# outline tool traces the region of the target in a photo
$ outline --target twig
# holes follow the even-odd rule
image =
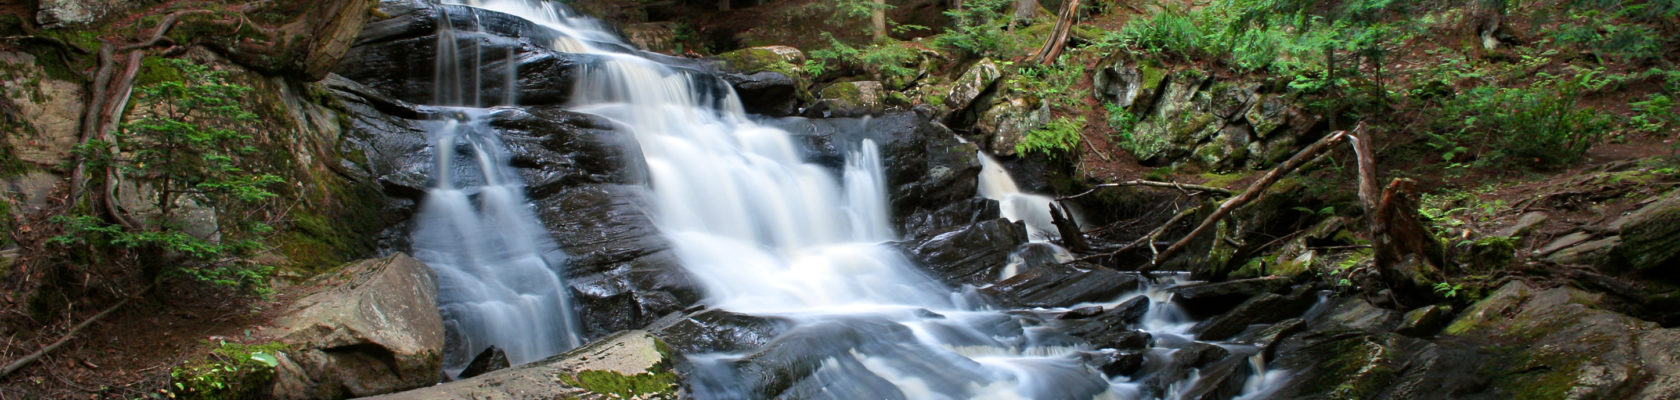
[[[1132,180],[1128,181],[1102,184],[1096,185],[1084,192],[1074,195],[1061,197],[1057,200],[1067,200],[1081,197],[1092,194],[1099,189],[1108,188],[1130,186],[1144,186],[1177,189],[1184,191],[1195,191],[1219,193],[1226,195],[1233,195],[1237,193],[1228,189],[1209,186],[1172,182],[1168,182],[1141,180]]]
[[[1140,269],[1140,271],[1149,271],[1186,247],[1195,239],[1204,234],[1215,225],[1218,221],[1238,208],[1260,197],[1264,191],[1277,181],[1314,158],[1335,143],[1345,139],[1349,134],[1345,131],[1337,131],[1319,140],[1296,154],[1249,186],[1243,193],[1227,200],[1191,232],[1153,258],[1151,264]],[[1356,130],[1363,130],[1364,126],[1362,122]]]
[[[1143,236],[1117,249],[1107,253],[1090,255],[1070,261],[1070,263],[1087,262],[1101,258],[1112,257],[1137,248],[1146,243],[1153,244],[1167,229],[1199,211],[1203,207],[1192,207],[1183,210],[1169,220]]]
[[[0,369],[0,377],[4,377],[39,359],[67,343],[78,333],[96,321],[129,303],[134,297],[125,297],[124,299],[74,326],[56,341],[30,354],[13,361]]]

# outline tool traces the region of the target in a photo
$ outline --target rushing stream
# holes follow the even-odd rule
[[[749,119],[732,91],[690,71],[670,67],[622,50],[632,48],[593,20],[573,16],[558,4],[536,0],[462,0],[460,4],[519,16],[559,32],[550,45],[555,50],[601,56],[581,74],[569,108],[609,119],[640,146],[653,196],[651,215],[688,270],[703,285],[707,307],[791,321],[792,327],[763,351],[800,351],[788,359],[816,361],[784,366],[809,376],[794,387],[765,389],[759,377],[788,372],[742,370],[747,354],[690,354],[697,371],[690,384],[697,398],[773,397],[859,399],[1062,399],[1178,397],[1171,393],[1150,393],[1123,376],[1111,380],[1082,361],[1092,346],[1040,324],[1022,320],[1023,313],[1053,314],[1064,310],[1005,311],[988,304],[970,288],[953,289],[928,277],[889,242],[900,239],[893,227],[880,149],[869,139],[850,144],[842,171],[807,162],[791,133]],[[443,64],[474,60],[474,48],[458,46],[454,33],[439,34],[439,105],[459,107],[432,134],[436,149],[434,185],[417,220],[415,252],[440,273],[441,307],[456,343],[446,363],[452,374],[489,345],[504,349],[513,363],[529,362],[578,345],[578,330],[560,278],[565,259],[532,214],[517,174],[510,172],[502,145],[479,117],[495,110],[482,108],[479,66]],[[1006,218],[1024,220],[1036,240],[1053,236],[1045,197],[1021,193],[997,163],[987,159],[980,195],[1001,200]],[[1111,307],[1132,296],[1157,297],[1141,328],[1154,332],[1160,345],[1151,357],[1156,360],[1191,340],[1187,322],[1155,286],[1104,304]],[[1248,392],[1262,392],[1265,380],[1256,375]],[[517,104],[511,95],[492,103]]]

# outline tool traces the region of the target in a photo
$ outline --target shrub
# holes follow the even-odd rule
[[[1437,126],[1446,132],[1431,134],[1438,147],[1446,149],[1445,158],[1452,159],[1456,149],[1481,155],[1478,162],[1527,165],[1541,167],[1565,164],[1579,159],[1593,142],[1602,137],[1610,129],[1610,117],[1595,109],[1579,106],[1577,99],[1581,88],[1580,78],[1548,80],[1528,88],[1505,88],[1494,86],[1476,86],[1443,103],[1443,114],[1437,120]]]
[[[279,363],[278,356],[288,349],[286,345],[276,342],[249,345],[221,342],[210,354],[172,369],[170,375],[173,394],[182,397],[211,400],[256,398],[261,396],[262,392],[274,377],[274,372]]]

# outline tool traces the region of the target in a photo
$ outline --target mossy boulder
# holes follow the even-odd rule
[[[989,59],[983,59],[971,66],[951,85],[947,94],[943,99],[943,108],[955,113],[960,113],[972,107],[983,110],[990,107],[990,104],[976,104],[976,100],[981,100],[982,96],[993,88],[1002,75],[1001,70],[997,64]]]
[[[446,383],[422,389],[379,396],[374,399],[457,399],[480,398],[513,399],[673,399],[683,398],[675,368],[681,357],[657,337],[643,331],[624,331],[595,341],[574,350],[539,361],[493,372],[468,379]]]
[[[839,82],[826,87],[819,92],[817,102],[805,111],[807,117],[856,117],[881,114],[886,108],[887,94],[881,82],[869,81],[856,81],[852,82]]]
[[[1522,282],[1511,282],[1470,308],[1445,329],[1444,334],[1485,344],[1483,350],[1500,357],[1483,372],[1493,377],[1492,388],[1513,398],[1538,399],[1631,398],[1668,398],[1657,396],[1675,388],[1675,376],[1680,376],[1680,365],[1669,353],[1646,351],[1655,348],[1672,348],[1680,344],[1680,337],[1675,329],[1663,329],[1655,324],[1601,309],[1602,295],[1569,288],[1539,289]]]
[[[1051,121],[1051,111],[1048,104],[1028,96],[1009,96],[1002,98],[979,116],[974,128],[979,136],[977,141],[993,154],[1008,157],[1017,155],[1017,146],[1025,140],[1030,132],[1043,128]]]

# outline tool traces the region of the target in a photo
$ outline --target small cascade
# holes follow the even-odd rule
[[[983,167],[979,177],[979,193],[982,197],[998,201],[1002,217],[1015,221],[1022,221],[1028,229],[1030,239],[1034,241],[1047,241],[1056,239],[1060,236],[1051,216],[1051,204],[1056,200],[1047,196],[1022,192],[1003,165],[983,152],[977,155]]]
[[[475,355],[492,346],[503,350],[512,364],[527,363],[580,345],[577,324],[560,275],[566,258],[537,219],[524,193],[524,182],[510,167],[504,145],[481,118],[494,111],[481,108],[484,77],[480,76],[483,55],[473,32],[459,33],[447,22],[439,24],[436,104],[444,107],[446,118],[428,133],[435,152],[431,187],[416,214],[413,235],[413,253],[439,273],[439,311],[445,320],[448,346],[445,356],[445,370],[452,376],[465,368]],[[513,71],[499,81],[505,83],[503,104],[514,104]]]
[[[1001,311],[975,295],[975,288],[954,290],[927,276],[890,242],[901,239],[892,224],[881,149],[870,139],[849,143],[840,171],[806,161],[791,133],[749,119],[732,89],[710,75],[667,66],[623,50],[631,47],[594,21],[576,16],[554,2],[535,0],[458,0],[458,4],[514,14],[554,30],[558,36],[546,45],[561,51],[591,54],[594,61],[582,69],[568,108],[610,120],[619,132],[634,138],[647,172],[650,215],[683,264],[704,290],[706,307],[788,321],[792,326],[755,354],[687,354],[695,369],[688,382],[696,398],[736,398],[1105,399],[1163,398],[1171,394],[1139,392],[1140,384],[1122,376],[1110,380],[1081,360],[1093,348],[1027,313],[1065,310]],[[517,364],[576,345],[571,316],[557,272],[565,259],[534,221],[518,177],[509,170],[500,143],[479,117],[493,111],[463,107],[435,133],[437,183],[423,208],[415,235],[417,253],[439,270],[445,289],[443,310],[461,344],[450,354],[470,356],[487,345],[502,347]],[[1023,193],[996,162],[982,155],[981,195],[1003,202],[1003,216],[1027,223],[1035,242],[1055,238],[1048,197]],[[1139,293],[1155,300],[1139,328],[1159,332],[1156,353],[1169,353],[1194,341],[1190,322],[1156,284]],[[767,375],[806,376],[794,388],[753,386]],[[455,48],[450,59],[471,59],[471,48]],[[440,66],[439,71],[478,71],[471,67]],[[742,365],[766,365],[775,371],[743,369]]]

